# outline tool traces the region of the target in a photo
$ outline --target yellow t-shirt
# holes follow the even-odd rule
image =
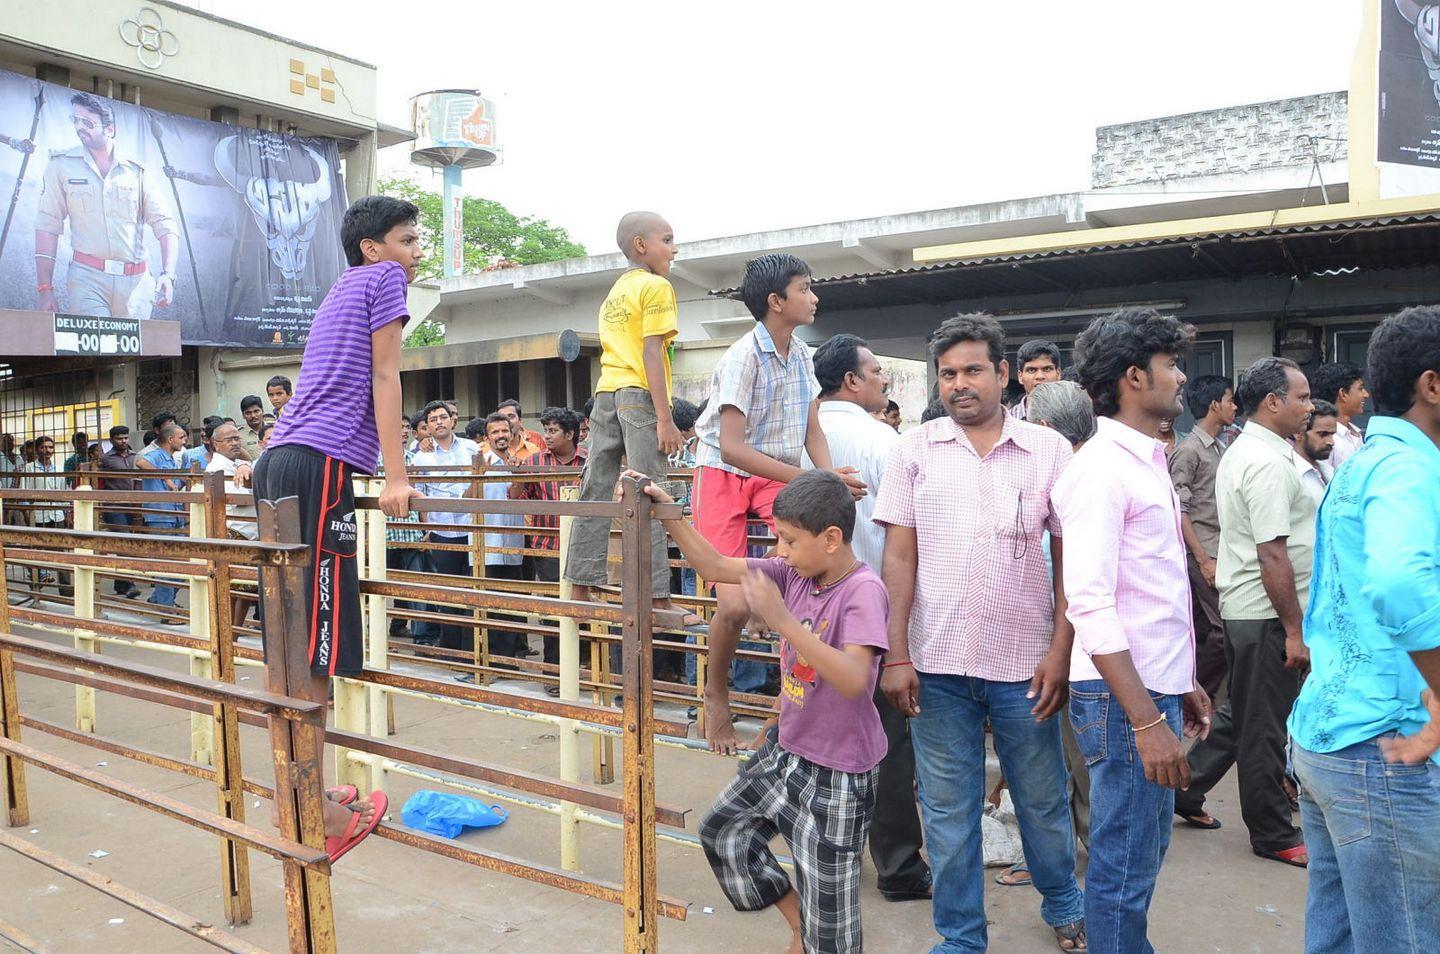
[[[643,358],[643,342],[646,337],[661,336],[667,344],[678,334],[676,297],[673,288],[667,279],[640,268],[632,268],[618,279],[607,296],[599,312],[599,332],[602,348],[600,377],[595,388],[596,393],[612,392],[625,387],[648,388]],[[670,357],[668,346],[664,351],[666,393],[670,391]]]

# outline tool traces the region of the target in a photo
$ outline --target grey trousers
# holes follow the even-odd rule
[[[649,391],[639,388],[622,388],[616,391],[596,394],[591,416],[590,449],[582,477],[580,498],[584,501],[612,501],[624,457],[628,467],[660,483],[667,480],[667,462],[659,449],[657,431],[658,420]],[[588,586],[605,585],[608,581],[608,549],[612,521],[604,518],[576,518],[572,526],[567,555],[566,578],[573,583]],[[670,578],[664,529],[656,520],[652,525],[652,595],[656,598],[668,598]]]

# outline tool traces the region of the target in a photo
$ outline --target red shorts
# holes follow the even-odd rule
[[[694,525],[699,532],[724,557],[745,557],[747,552],[747,522],[751,516],[765,522],[774,533],[773,505],[775,498],[784,487],[784,483],[757,476],[742,476],[722,469],[702,466],[696,470],[692,499]]]

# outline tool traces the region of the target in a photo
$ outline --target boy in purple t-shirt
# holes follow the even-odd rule
[[[401,416],[399,364],[403,327],[409,316],[406,293],[422,257],[417,227],[418,209],[412,203],[383,196],[369,196],[356,201],[344,214],[340,236],[350,267],[340,275],[315,313],[303,356],[298,384],[255,469],[253,479],[256,501],[298,497],[302,542],[313,549],[305,590],[309,661],[313,675],[359,675],[363,670],[363,644],[352,479],[355,474],[373,474],[383,456],[385,483],[379,503],[385,515],[402,519],[409,511],[409,499],[421,493],[409,484],[399,429],[389,426],[378,432],[376,419],[393,422]],[[339,805],[333,790],[325,804],[326,848],[334,862],[378,826],[387,804],[383,791]]]
[[[874,805],[875,770],[888,746],[873,699],[881,654],[887,650],[888,598],[880,578],[854,554],[851,544],[856,512],[851,491],[841,476],[826,471],[806,471],[788,483],[773,502],[778,557],[769,559],[725,558],[684,519],[665,520],[666,527],[701,579],[742,585],[748,607],[782,637],[778,737],[770,720],[753,743],[760,750],[720,795],[699,829],[702,845],[724,893],[738,911],[777,907],[792,930],[790,951],[860,951],[862,946],[859,894],[861,859]],[[794,855],[799,895],[767,845],[778,832]],[[671,499],[653,483],[645,491],[657,501]]]

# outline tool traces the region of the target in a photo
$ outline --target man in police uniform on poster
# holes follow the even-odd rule
[[[59,237],[68,218],[70,224],[72,256],[68,271],[65,313],[88,316],[150,318],[152,305],[168,306],[174,300],[179,238],[176,222],[160,189],[154,186],[143,165],[120,154],[115,145],[116,128],[113,110],[102,98],[78,92],[70,98],[71,120],[80,143],[78,147],[52,154],[45,173],[36,221],[37,308],[42,311],[60,312],[53,284]],[[146,256],[143,226],[152,228],[161,249],[160,271],[152,278]]]

